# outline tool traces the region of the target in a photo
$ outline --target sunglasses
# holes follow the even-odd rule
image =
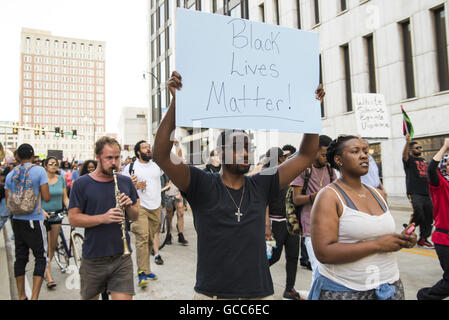
[[[56,163],[48,163],[48,166],[52,166],[56,167],[60,166]]]
[[[419,146],[415,147],[415,149],[423,149],[423,147],[422,146]]]

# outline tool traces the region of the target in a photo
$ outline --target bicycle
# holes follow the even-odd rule
[[[54,258],[62,273],[65,273],[70,263],[70,258],[73,258],[76,266],[79,270],[81,261],[82,246],[84,241],[83,235],[79,234],[74,227],[71,227],[70,236],[70,241],[68,246],[62,226],[66,225],[67,226],[71,224],[66,223],[62,223],[55,252]],[[58,213],[58,216],[62,219],[67,212],[66,210],[62,213]]]

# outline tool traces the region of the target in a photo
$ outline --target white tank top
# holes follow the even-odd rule
[[[391,284],[399,280],[399,271],[396,258],[394,253],[376,253],[354,262],[341,264],[325,264],[319,263],[319,270],[320,274],[341,285],[357,291],[365,291],[377,288],[382,284],[387,283]],[[343,243],[354,243],[362,241],[371,240],[387,234],[395,233],[395,222],[386,203],[383,198],[376,189],[372,188],[381,198],[387,209],[382,215],[376,216],[353,209],[345,205],[337,191],[333,187],[327,186],[336,193],[343,207],[343,211],[339,221],[338,242]]]

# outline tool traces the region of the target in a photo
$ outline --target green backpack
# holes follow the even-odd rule
[[[289,187],[287,191],[286,198],[286,219],[288,232],[293,235],[302,235],[302,229],[300,217],[303,206],[298,206],[294,204],[293,199],[293,195],[294,187]],[[303,188],[301,194],[304,195],[306,194],[308,186],[312,171],[312,165],[306,169],[306,170]],[[331,183],[333,180],[333,170],[328,164],[327,167]]]
[[[287,191],[286,198],[286,219],[288,232],[293,235],[301,235],[302,231],[300,216],[303,206],[298,206],[294,204],[293,199],[294,187],[290,186]],[[303,188],[301,194],[305,196],[307,189],[312,170],[310,166],[306,171]]]

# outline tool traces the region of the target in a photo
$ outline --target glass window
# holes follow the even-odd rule
[[[446,32],[445,11],[444,7],[442,7],[437,9],[433,11],[434,16],[435,32],[437,55],[438,78],[439,82],[439,90],[442,91],[449,90],[449,67],[448,60],[447,43]]]
[[[314,7],[313,5],[314,13],[314,19],[315,25],[320,23],[320,19],[319,4],[319,0],[314,0]]]
[[[430,163],[432,159],[435,155],[440,149],[443,146],[445,138],[449,138],[449,135],[444,135],[431,137],[419,138],[414,138],[413,141],[415,141],[422,145],[423,149],[422,153],[422,157],[426,159],[426,161]]]
[[[280,23],[280,17],[279,6],[279,2],[278,0],[274,0],[274,10],[275,20],[275,24],[279,25]]]
[[[406,86],[406,90],[407,98],[411,98],[415,97],[414,73],[412,46],[411,31],[411,26],[409,20],[401,23],[400,25],[402,32],[403,49],[404,59],[405,80]]]
[[[350,60],[349,45],[347,44],[341,47],[343,57],[344,73],[345,77],[345,81],[346,103],[347,107],[346,111],[348,112],[353,111],[352,102],[352,98],[351,77]]]
[[[297,25],[298,29],[301,29],[301,13],[300,0],[296,0],[297,14]]]
[[[368,69],[369,81],[369,92],[371,93],[375,93],[377,92],[376,83],[376,77],[375,62],[374,47],[373,36],[372,34],[365,37],[365,41],[367,52]]]
[[[166,46],[165,39],[165,32],[161,32],[160,37],[160,47],[161,51],[160,55],[163,56],[165,53]]]
[[[340,11],[344,11],[347,10],[347,5],[346,0],[340,0]]]

